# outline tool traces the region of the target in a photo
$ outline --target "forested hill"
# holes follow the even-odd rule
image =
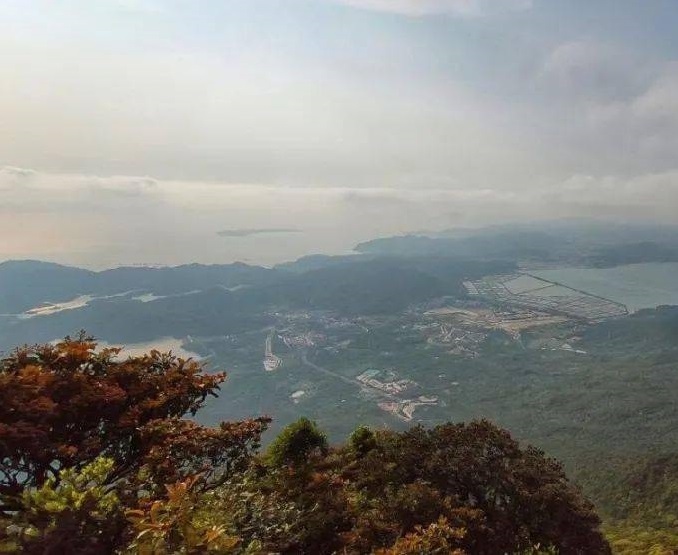
[[[215,330],[226,334],[270,326],[269,311],[283,309],[330,310],[340,314],[387,314],[403,310],[409,305],[442,296],[462,297],[466,294],[461,282],[490,273],[510,271],[516,267],[508,262],[477,261],[447,257],[357,257],[347,260],[326,259],[324,264],[305,271],[279,268],[270,269],[240,264],[209,266],[193,265],[164,268],[124,268],[95,272],[35,261],[0,263],[0,313],[17,316],[0,320],[0,350],[24,342],[45,342],[83,328],[110,341],[143,341],[165,336],[214,335]],[[78,310],[62,310],[59,306],[36,319],[25,312],[45,304],[66,303],[79,298]]]
[[[520,261],[525,263],[572,264],[599,267],[610,267],[622,264],[649,262],[672,262],[678,260],[678,230],[675,226],[620,224],[583,220],[565,220],[552,222],[529,222],[522,224],[500,225],[476,229],[455,229],[437,233],[404,235],[370,240],[355,246],[358,252],[373,256],[389,255],[394,256],[426,255],[468,257],[476,259],[486,259]]]
[[[323,432],[312,422],[303,418],[285,428],[265,452],[259,449],[261,435],[271,420],[263,417],[206,427],[183,417],[199,410],[208,395],[217,393],[223,374],[205,374],[197,363],[154,352],[142,357],[117,360],[115,350],[98,351],[94,342],[83,336],[56,344],[21,349],[0,362],[0,551],[7,553],[67,553],[71,554],[156,553],[290,554],[377,553],[384,555],[441,554],[553,553],[591,555],[610,553],[593,507],[566,478],[559,464],[532,447],[522,446],[506,432],[486,421],[441,425],[429,430],[417,426],[403,433],[357,428],[344,444],[330,446]]]
[[[0,264],[0,312],[12,313],[23,312],[43,303],[54,303],[67,301],[77,296],[84,295],[104,296],[129,292],[152,292],[157,295],[167,295],[217,287],[232,288],[241,285],[260,285],[269,283],[276,279],[277,271],[239,263],[224,265],[207,265],[193,264],[174,267],[153,268],[149,267],[123,267],[96,272],[46,262],[26,260],[22,261],[7,261]]]

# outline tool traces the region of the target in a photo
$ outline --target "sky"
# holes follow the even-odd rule
[[[37,258],[96,268],[125,264],[245,261],[269,265],[313,252],[346,253],[357,242],[380,236],[518,221],[573,217],[596,217],[678,224],[678,5],[672,0],[310,0],[0,0],[0,78],[0,258]],[[233,237],[220,230],[293,229],[298,232]]]

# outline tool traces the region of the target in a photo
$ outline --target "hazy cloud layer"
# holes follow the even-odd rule
[[[359,241],[381,235],[519,219],[582,215],[675,221],[678,198],[678,13],[653,0],[638,6],[613,2],[525,2],[521,0],[209,0],[197,4],[179,0],[7,1],[0,4],[5,30],[0,40],[3,75],[0,86],[0,200],[0,258],[34,256],[98,265],[137,262],[246,259],[272,262],[311,252],[343,252]],[[241,242],[217,236],[221,229],[298,228],[305,231],[285,237],[244,237]]]
[[[396,13],[413,16],[419,16],[435,14],[450,14],[460,16],[466,16],[477,17],[505,11],[522,10],[532,6],[532,0],[334,0],[356,7],[373,10]]]
[[[0,170],[0,258],[40,258],[93,267],[104,267],[135,263],[178,264],[188,260],[209,263],[236,261],[272,264],[313,252],[348,253],[355,244],[375,237],[412,232],[437,231],[452,227],[473,226],[528,219],[593,216],[641,221],[648,218],[669,223],[678,223],[675,208],[678,204],[678,172],[624,178],[577,175],[544,188],[522,192],[494,189],[416,189],[307,187],[302,188],[261,185],[152,180],[148,177],[61,175],[6,168]],[[226,228],[251,233],[230,233],[228,237],[218,236]],[[253,233],[264,230],[292,230],[296,233]]]
[[[220,237],[229,238],[236,238],[249,237],[259,235],[281,234],[296,233],[300,233],[301,229],[287,228],[256,228],[254,229],[230,229],[217,232]]]

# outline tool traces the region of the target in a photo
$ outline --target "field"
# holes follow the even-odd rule
[[[627,315],[628,311],[627,307],[623,304],[601,296],[591,294],[584,291],[568,287],[560,283],[524,273],[494,276],[488,276],[473,282],[473,289],[468,289],[469,294],[484,297],[495,303],[502,303],[512,306],[527,308],[554,314],[559,314],[569,317],[590,322],[598,322],[606,319]]]
[[[660,305],[678,305],[678,281],[675,277],[678,273],[678,263],[647,263],[625,265],[612,268],[564,268],[531,272],[537,277],[559,282],[572,287],[585,290],[591,293],[604,296],[626,305],[630,311],[640,310],[646,308],[653,308]]]

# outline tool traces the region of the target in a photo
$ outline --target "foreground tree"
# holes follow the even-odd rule
[[[334,448],[327,453],[317,452],[302,466],[291,466],[288,472],[262,478],[262,487],[281,492],[305,514],[290,553],[367,553],[379,548],[392,550],[384,553],[441,553],[447,550],[476,554],[557,552],[563,554],[609,554],[609,548],[599,529],[600,521],[593,507],[567,479],[559,463],[532,447],[523,447],[507,433],[486,420],[464,424],[447,424],[428,429],[417,427],[403,433],[358,429],[351,437],[348,445]],[[300,428],[298,422],[283,432],[281,438],[294,437],[290,432]]]
[[[270,419],[264,418],[222,424],[214,428],[205,427],[181,417],[195,414],[209,395],[216,396],[225,374],[207,374],[197,362],[154,351],[145,356],[121,358],[119,349],[97,349],[96,342],[83,334],[74,339],[68,338],[57,344],[21,348],[0,362],[0,510],[5,519],[16,520],[18,513],[38,516],[34,509],[27,509],[27,494],[41,490],[59,492],[64,477],[72,481],[98,460],[106,460],[107,471],[98,477],[97,487],[116,492],[122,506],[132,506],[138,498],[164,495],[167,485],[198,476],[195,490],[206,491],[223,483],[232,475],[246,468]],[[57,538],[72,539],[73,534],[58,529],[68,521],[70,529],[78,528],[72,521],[76,512],[70,511],[67,519],[61,512],[42,532],[48,532],[52,542]],[[105,553],[121,527],[104,534],[108,543],[93,547]],[[39,530],[41,520],[27,519],[27,529]],[[112,525],[115,519],[108,518],[100,526]],[[80,526],[83,535],[92,522]]]
[[[315,423],[306,418],[301,418],[284,428],[268,449],[268,460],[272,465],[280,467],[288,465],[302,465],[308,461],[313,454],[327,454],[328,444],[325,434],[321,432]]]

